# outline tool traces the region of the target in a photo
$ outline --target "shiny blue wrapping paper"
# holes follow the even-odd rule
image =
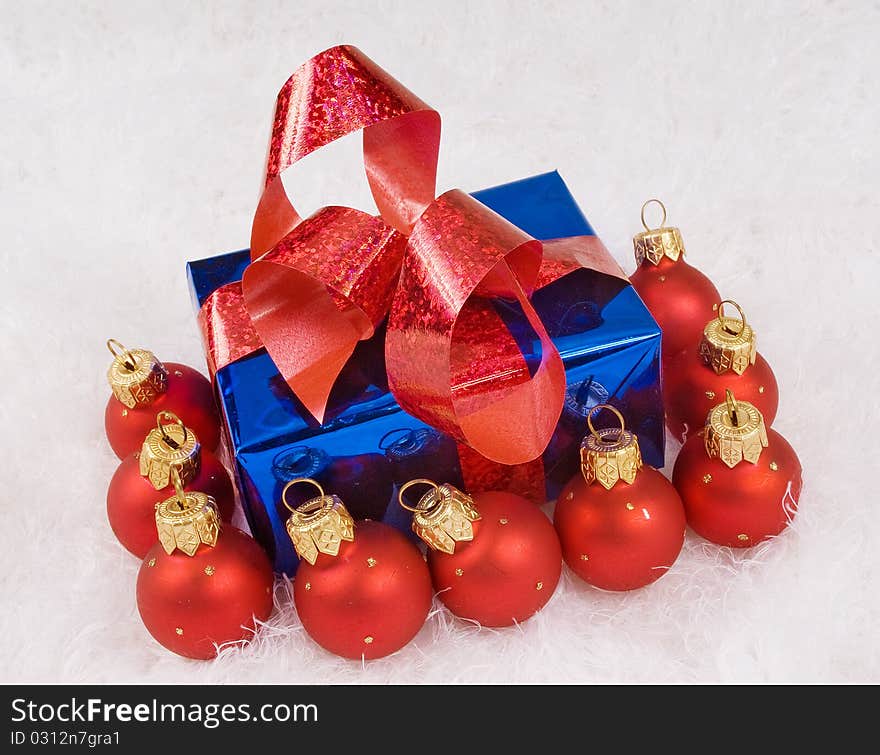
[[[293,575],[298,561],[284,526],[288,512],[280,501],[281,490],[289,479],[311,476],[340,497],[356,518],[378,518],[409,533],[410,516],[395,503],[398,486],[417,476],[465,486],[456,442],[401,410],[387,388],[384,363],[384,328],[379,329],[374,337],[360,343],[334,386],[324,424],[318,425],[290,390],[263,349],[217,371],[216,384],[231,448],[242,505],[253,534],[268,552],[277,571]],[[612,403],[625,415],[628,427],[638,434],[645,463],[663,466],[664,423],[660,386],[660,329],[630,285],[617,278],[583,268],[535,292],[532,301],[562,357],[566,369],[567,395],[560,423],[542,459],[547,498],[551,500],[578,469],[579,443],[586,431],[586,412],[598,403]],[[595,234],[558,173],[553,172],[477,192],[473,196],[537,239]],[[191,290],[196,308],[218,287],[239,280],[250,258],[247,250],[187,263]],[[306,485],[300,500],[315,495]]]

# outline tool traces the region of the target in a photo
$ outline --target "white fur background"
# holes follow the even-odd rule
[[[0,681],[483,682],[880,682],[880,518],[877,443],[880,376],[877,293],[880,198],[878,151],[880,10],[875,2],[434,2],[19,3],[0,1],[0,308],[2,511],[0,534]],[[797,448],[805,469],[805,490],[796,524],[775,542],[735,555],[690,535],[673,570],[651,588],[625,595],[599,593],[566,577],[541,615],[509,631],[477,630],[437,610],[415,641],[396,656],[365,665],[335,659],[308,641],[290,605],[288,584],[276,586],[277,611],[255,645],[208,663],[188,662],[166,652],[148,637],[135,612],[134,585],[138,564],[113,538],[103,512],[106,486],[117,462],[103,438],[107,336],[152,348],[160,357],[205,367],[184,277],[184,261],[247,246],[275,95],[291,71],[315,52],[341,41],[357,45],[443,113],[439,187],[472,190],[558,167],[602,238],[628,271],[641,202],[660,195],[683,232],[691,260],[744,306],[782,386],[778,428]],[[300,207],[364,198],[356,151],[343,145],[313,170]]]

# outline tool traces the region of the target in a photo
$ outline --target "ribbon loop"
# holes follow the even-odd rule
[[[251,255],[254,260],[269,250],[301,221],[281,182],[281,174],[301,158],[343,136],[363,129],[364,163],[370,188],[381,215],[388,225],[407,234],[424,208],[433,200],[440,139],[440,115],[356,48],[345,45],[331,48],[317,55],[294,72],[279,92],[267,160],[264,189],[253,222],[251,237]]]
[[[388,309],[405,248],[405,237],[379,219],[352,208],[325,207],[290,231],[273,249],[248,266],[242,280],[244,299],[254,327],[285,380],[312,415],[321,423],[333,384],[359,341],[370,337]]]
[[[536,285],[541,262],[541,244],[461,191],[453,190],[441,196],[425,210],[410,236],[399,285],[392,304],[386,341],[386,360],[390,388],[403,409],[467,444],[489,459],[510,465],[534,459],[544,451],[562,411],[564,380],[563,363],[525,293]]]

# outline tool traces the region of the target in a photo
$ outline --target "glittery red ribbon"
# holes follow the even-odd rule
[[[250,316],[245,306],[241,282],[237,281],[220,287],[210,294],[201,307],[198,318],[207,357],[209,371],[212,377],[222,368],[262,348],[262,343],[252,324]]]
[[[296,395],[320,422],[323,418],[331,388],[358,341],[369,337],[388,314],[386,352],[389,386],[404,410],[458,439],[489,460],[513,465],[537,458],[546,447],[562,409],[565,380],[562,361],[527,296],[590,258],[597,269],[614,264],[595,237],[577,237],[543,245],[464,193],[454,190],[434,199],[440,128],[439,115],[355,48],[341,45],[319,54],[290,77],[278,96],[263,193],[253,221],[251,262],[240,285],[224,286],[209,299],[202,311],[202,322],[213,370],[263,345]],[[302,220],[284,190],[280,175],[301,158],[340,137],[362,129],[365,168],[379,216],[344,207],[326,207]],[[497,309],[500,302],[517,315],[531,347],[529,361]]]
[[[483,456],[505,464],[516,464],[538,457],[544,451],[561,413],[565,380],[562,360],[526,296],[536,287],[542,256],[542,245],[465,193],[454,189],[442,195],[427,208],[413,229],[389,320],[385,351],[389,386],[403,409],[478,451]],[[521,350],[494,307],[493,300],[499,298],[517,303],[540,345],[540,361],[533,373]]]

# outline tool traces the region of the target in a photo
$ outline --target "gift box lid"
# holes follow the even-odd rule
[[[538,240],[582,235],[596,235],[557,170],[471,193],[472,196]]]

